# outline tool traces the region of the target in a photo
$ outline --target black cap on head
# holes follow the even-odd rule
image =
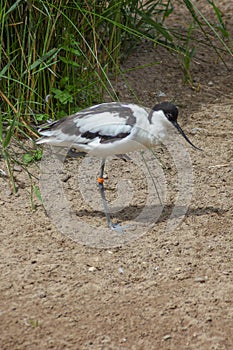
[[[162,110],[166,116],[168,120],[172,122],[173,120],[176,121],[178,117],[178,108],[173,104],[169,102],[162,102],[160,103],[155,105],[152,109],[155,111],[157,111]]]
[[[162,110],[164,113],[166,117],[175,127],[188,143],[193,147],[198,150],[202,150],[194,145],[188,138],[180,126],[177,121],[178,115],[178,108],[173,104],[169,102],[161,102],[153,107],[152,109],[155,111],[157,111]]]

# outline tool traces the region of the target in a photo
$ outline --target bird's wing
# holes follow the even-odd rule
[[[42,129],[39,130],[40,134],[44,136],[37,142],[40,143],[49,142],[55,139],[59,141],[65,140],[69,143],[77,142],[82,143],[87,143],[98,137],[101,143],[109,142],[115,139],[123,138],[128,136],[135,125],[137,121],[137,117],[135,114],[135,107],[141,108],[135,105],[120,103],[114,102],[116,103],[105,103],[90,107],[70,116],[64,118],[56,122],[49,124]]]

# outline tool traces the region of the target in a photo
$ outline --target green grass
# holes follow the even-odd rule
[[[36,127],[50,119],[56,119],[103,100],[107,94],[111,100],[117,100],[117,94],[111,82],[119,73],[124,80],[124,74],[120,68],[121,60],[126,59],[140,40],[147,40],[153,42],[156,48],[160,46],[164,47],[178,57],[183,68],[185,81],[192,84],[190,65],[196,51],[197,41],[195,33],[199,33],[198,38],[203,44],[211,47],[222,60],[226,52],[232,56],[229,34],[225,26],[221,12],[214,1],[207,1],[215,19],[214,23],[210,22],[190,0],[176,1],[157,1],[111,0],[107,1],[87,0],[59,1],[55,0],[39,1],[26,1],[18,0],[13,3],[1,0],[0,13],[1,36],[0,57],[0,98],[1,102],[0,119],[0,154],[5,160],[10,178],[14,184],[12,166],[16,163],[27,164],[34,160],[39,159],[34,150],[26,149],[24,157],[18,158],[11,149],[13,144],[22,149],[22,140],[26,138],[36,139]],[[190,14],[186,31],[168,26],[169,18],[175,11],[179,11],[179,3],[184,3]],[[135,94],[135,100],[139,99]],[[129,87],[133,93],[133,88]]]

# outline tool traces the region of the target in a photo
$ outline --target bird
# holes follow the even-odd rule
[[[133,103],[113,102],[97,104],[54,122],[49,123],[40,127],[38,131],[42,137],[37,140],[37,144],[48,144],[61,147],[67,147],[70,149],[74,149],[83,154],[87,154],[101,157],[102,159],[99,175],[97,181],[108,226],[111,229],[122,233],[122,227],[118,224],[114,224],[111,219],[104,189],[104,173],[106,158],[113,155],[121,156],[130,152],[144,148],[149,148],[164,141],[172,128],[177,130],[190,145],[197,150],[201,150],[192,143],[181,128],[177,121],[178,115],[178,107],[172,103],[164,101],[157,104],[152,108],[143,107]]]

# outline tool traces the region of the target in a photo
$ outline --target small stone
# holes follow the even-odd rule
[[[10,196],[14,193],[10,190],[7,190],[5,193],[6,196]]]
[[[222,271],[222,274],[225,275],[230,275],[230,272],[228,271]]]
[[[208,277],[206,276],[202,276],[204,277],[197,277],[195,278],[195,282],[204,283],[208,280]]]
[[[101,339],[101,343],[108,343],[112,340],[111,339],[109,336],[105,335],[104,334],[102,341]]]
[[[97,270],[96,267],[92,266],[90,267],[89,267],[88,271],[91,272],[93,272]]]
[[[121,341],[121,343],[123,343],[127,341],[127,338],[122,338]]]
[[[61,179],[62,182],[67,182],[71,177],[71,175],[70,174],[66,174],[62,176]]]
[[[159,97],[165,97],[166,95],[167,94],[162,91],[159,91],[158,94]]]
[[[43,290],[39,292],[39,298],[42,298],[40,299],[45,298],[46,298],[47,294],[46,291]]]
[[[168,334],[164,336],[163,339],[164,340],[166,341],[167,340],[171,339],[171,335],[169,334]]]
[[[7,177],[7,175],[5,171],[1,169],[0,170],[0,176],[5,177]]]
[[[183,270],[182,269],[181,267],[175,267],[175,272],[179,272]]]
[[[196,128],[192,128],[190,132],[193,134],[195,134],[201,131],[202,131],[202,129],[198,127],[194,127]]]
[[[22,171],[22,167],[18,165],[15,165],[13,168],[13,170],[17,172],[21,172]]]
[[[119,273],[122,274],[124,273],[124,269],[121,267],[119,267],[118,270]]]

